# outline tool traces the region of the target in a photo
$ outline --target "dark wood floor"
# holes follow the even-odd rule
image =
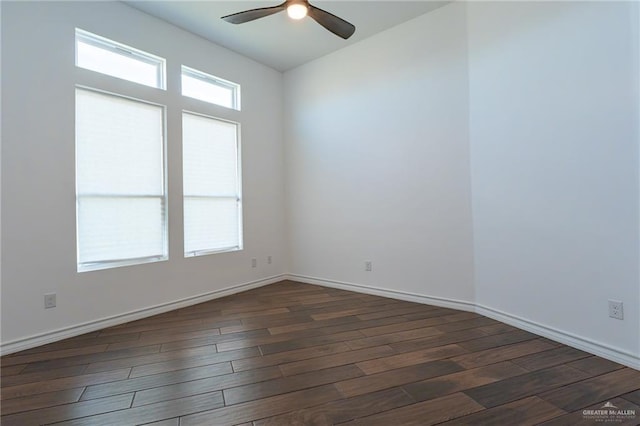
[[[594,419],[583,417],[583,408],[600,408],[606,401],[637,414],[617,424],[640,425],[640,372],[537,336],[476,314],[286,281],[250,291],[6,356],[1,359],[1,418],[2,426],[52,424],[79,425],[296,425],[434,425],[528,425],[537,424],[562,425],[596,424]]]

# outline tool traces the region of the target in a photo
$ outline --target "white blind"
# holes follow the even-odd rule
[[[96,269],[114,262],[137,263],[131,261],[152,258],[166,258],[166,227],[163,143],[163,107],[83,89],[76,89],[76,167],[78,256],[79,270]]]
[[[196,255],[200,252],[205,252],[240,249],[242,245],[242,235],[238,135],[238,124],[183,112],[183,168],[185,255]]]

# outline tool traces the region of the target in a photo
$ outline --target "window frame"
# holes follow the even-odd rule
[[[161,116],[162,120],[161,126],[162,134],[161,153],[162,195],[97,194],[79,194],[77,173],[78,169],[78,146],[77,121],[75,125],[74,146],[74,159],[76,222],[76,264],[78,273],[128,266],[165,261],[169,259],[169,239],[168,230],[169,219],[167,157],[167,109],[165,105],[113,92],[77,84],[74,91],[82,90],[153,106],[158,107],[162,110]],[[123,259],[114,259],[101,261],[85,262],[80,261],[80,198],[160,198],[162,207],[163,218],[162,233],[162,254],[149,256]],[[75,111],[77,109],[77,94],[74,98]]]

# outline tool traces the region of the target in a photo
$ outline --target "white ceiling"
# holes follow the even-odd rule
[[[350,39],[344,40],[332,34],[308,17],[300,21],[292,21],[284,12],[239,25],[230,24],[220,19],[222,16],[250,9],[278,5],[282,0],[234,1],[124,1],[131,6],[205,38],[213,42],[280,71],[285,71],[344,47],[440,7],[449,2],[428,0],[416,1],[380,1],[376,0],[344,1],[310,1],[314,5],[350,22],[356,26],[356,32]]]

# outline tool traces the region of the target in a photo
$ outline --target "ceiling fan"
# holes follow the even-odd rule
[[[331,32],[344,39],[348,39],[355,31],[354,25],[332,14],[312,5],[306,0],[287,0],[277,6],[253,9],[224,16],[221,19],[234,24],[240,24],[271,15],[286,10],[290,18],[295,19],[301,19],[308,15],[322,26]]]

